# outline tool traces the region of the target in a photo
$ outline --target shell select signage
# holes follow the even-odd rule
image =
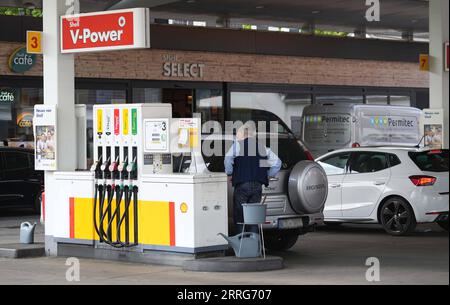
[[[61,53],[72,53],[119,50],[129,49],[150,48],[149,25],[149,9],[143,8],[134,9],[102,12],[65,16],[61,16]]]

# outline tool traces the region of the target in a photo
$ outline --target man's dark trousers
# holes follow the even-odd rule
[[[241,183],[235,186],[234,195],[234,208],[233,212],[234,222],[236,224],[237,234],[241,233],[243,230],[243,225],[244,221],[243,212],[243,208],[242,204],[253,203],[261,203],[262,197],[262,184],[259,182],[244,182],[246,183]],[[250,232],[259,233],[259,229],[257,225],[246,225],[246,232]]]

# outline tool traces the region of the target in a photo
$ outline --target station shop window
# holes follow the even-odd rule
[[[133,103],[170,103],[172,106],[172,114],[174,118],[179,118],[192,117],[194,108],[193,97],[194,93],[192,89],[176,89],[154,88],[133,88]]]
[[[0,88],[0,94],[6,94],[10,97],[0,102],[0,145],[6,145],[16,147],[34,148],[33,122],[34,110],[35,105],[43,103],[43,88]]]
[[[367,95],[366,98],[366,103],[370,105],[387,105],[389,100],[388,95]]]
[[[197,112],[201,114],[203,123],[210,121],[216,121],[223,124],[224,118],[223,95],[223,91],[219,89],[185,89],[163,88],[133,88],[133,101],[136,103],[168,103],[172,104],[174,118],[192,117],[194,112]]]
[[[199,89],[195,91],[196,105],[196,112],[200,113],[202,118],[203,123],[211,121],[218,122],[223,126],[224,120],[224,116],[223,97],[222,90],[218,89]]]
[[[395,95],[391,95],[390,98],[390,105],[397,106],[411,106],[411,97],[409,96]]]
[[[362,104],[364,103],[364,99],[363,95],[344,95],[324,94],[317,94],[315,97],[315,102],[318,103],[345,103]]]
[[[126,90],[108,90],[98,89],[100,90],[92,89],[77,89],[75,92],[75,100],[76,104],[83,104],[87,106],[87,116],[86,120],[87,132],[87,154],[88,164],[91,164],[93,161],[93,139],[94,135],[93,124],[93,105],[100,104],[125,104],[127,95]]]
[[[312,103],[312,98],[310,94],[286,92],[231,92],[231,110],[230,117],[232,121],[240,121],[245,122],[251,120],[257,123],[261,121],[266,122],[267,131],[270,131],[270,121],[279,121],[278,132],[283,133],[288,133],[291,131],[297,135],[301,135],[301,118],[304,108]]]

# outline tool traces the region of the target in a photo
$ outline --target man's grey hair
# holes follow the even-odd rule
[[[237,138],[240,139],[245,139],[253,137],[257,136],[256,135],[256,125],[253,121],[249,121],[244,124],[244,125],[240,127],[237,133]]]

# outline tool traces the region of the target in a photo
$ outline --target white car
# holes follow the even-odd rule
[[[425,150],[409,148],[386,147],[388,148],[355,148],[336,151],[327,154],[315,160],[326,170],[329,182],[329,192],[324,213],[326,223],[331,225],[345,223],[380,223],[388,233],[397,236],[406,235],[414,231],[418,223],[431,223],[436,222],[448,232],[449,193],[449,150]]]

